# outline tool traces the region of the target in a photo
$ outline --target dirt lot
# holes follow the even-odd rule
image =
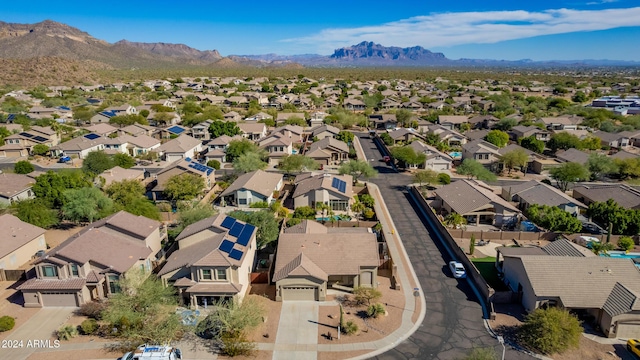
[[[59,228],[46,230],[45,235],[46,243],[52,248],[57,246],[64,241],[84,228],[84,226],[78,226],[73,224],[69,224],[65,223]]]
[[[579,348],[569,350],[562,354],[554,354],[549,357],[555,360],[613,360],[617,359],[630,360],[635,360],[633,356],[627,352],[624,345],[620,345],[602,344],[582,336],[580,340]],[[515,327],[521,325],[524,319],[523,312],[523,308],[519,305],[511,304],[507,305],[503,304],[496,304],[496,309],[497,315],[495,320],[490,320],[490,326],[498,333],[508,338],[510,332]],[[509,329],[505,332],[501,329]]]

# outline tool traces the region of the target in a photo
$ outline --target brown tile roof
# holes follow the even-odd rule
[[[119,212],[108,217],[94,224],[98,224],[102,222],[108,227],[122,230],[139,238],[144,240],[162,225],[159,221],[153,220],[143,216],[137,216],[124,211],[119,211]]]
[[[87,127],[86,130],[101,135],[106,135],[113,132],[119,130],[115,127],[106,123],[100,123]]]
[[[267,172],[260,170],[249,172],[238,177],[220,196],[226,196],[240,189],[247,189],[267,197],[271,196],[274,190],[279,190],[275,187],[283,180],[283,175],[281,174]]]
[[[331,137],[325,137],[309,146],[308,152],[312,152],[319,149],[335,149],[347,153],[349,152],[349,148],[347,144],[342,141],[336,139]]]
[[[379,262],[376,235],[372,233],[362,233],[345,235],[344,233],[308,234],[284,233],[279,236],[276,262],[274,273],[281,277],[285,273],[292,271],[302,264],[306,270],[318,275],[318,270],[301,258],[297,261],[293,261],[302,254],[312,263],[328,275],[358,275],[361,266],[377,266]],[[286,268],[290,270],[282,270]]]
[[[562,161],[567,162],[574,162],[582,164],[586,164],[590,155],[574,148],[569,149],[564,151],[560,151],[556,153],[556,158]]]
[[[197,283],[186,290],[187,293],[206,293],[229,294],[235,294],[239,293],[242,289],[242,284],[228,283],[205,283],[201,282]]]
[[[640,291],[640,273],[630,259],[618,259],[598,256],[590,257],[527,256],[521,256],[520,258],[534,291],[535,295],[539,297],[559,297],[566,308],[602,308],[610,295],[616,283],[620,283],[632,291],[636,292]]]
[[[86,282],[89,283],[99,283],[104,277],[104,275],[102,274],[97,273],[95,270],[91,270],[86,276]]]
[[[328,281],[328,274],[312,261],[302,252],[273,275],[273,281],[279,281],[290,276],[310,276],[320,280]]]
[[[46,232],[41,228],[22,221],[13,215],[9,214],[0,215],[0,234],[3,234],[0,238],[0,258],[3,258]]]
[[[209,230],[219,233],[223,233],[227,230],[219,226],[225,217],[225,215],[220,214],[207,218],[203,219],[186,227],[176,238],[176,242],[192,235],[200,232],[206,229],[211,229]]]
[[[501,204],[504,208],[518,214],[520,211],[508,202],[501,198],[491,190],[484,182],[476,180],[468,180],[458,180],[442,187],[435,191],[436,195],[449,205],[453,211],[461,215],[465,215],[483,207],[493,204]]]
[[[145,134],[138,134],[137,136],[133,137],[133,136],[128,139],[129,143],[130,143],[138,147],[143,148],[145,149],[150,148],[160,143],[160,140],[156,139],[153,138]]]
[[[351,197],[353,192],[352,187],[353,179],[351,175],[339,175],[324,173],[310,176],[307,172],[307,174],[302,174],[296,177],[295,183],[296,187],[292,197],[294,198],[306,194],[310,191],[324,189],[347,197]],[[337,189],[332,187],[334,177],[346,182],[345,192],[343,193]]]
[[[103,172],[98,176],[105,180],[104,186],[108,186],[114,182],[119,182],[125,180],[133,180],[138,179],[142,180],[144,176],[144,171],[136,169],[125,169],[118,166],[110,169]]]
[[[516,195],[529,204],[536,204],[554,207],[567,204],[574,204],[582,208],[587,209],[586,205],[561,191],[549,185],[531,179],[531,181],[509,187],[507,187],[512,197]]]
[[[328,233],[328,228],[325,226],[315,221],[311,220],[304,220],[299,223],[286,229],[285,228],[285,233],[292,234],[298,233],[299,234],[306,234],[304,233],[310,234],[312,233],[317,234]]]
[[[34,179],[26,175],[20,174],[6,173],[2,172],[4,173],[0,173],[0,197],[10,198],[23,191],[30,188],[35,183]]]
[[[198,242],[185,248],[182,248],[172,253],[163,267],[158,274],[160,276],[167,274],[175,270],[185,267],[191,267],[204,258],[208,258],[209,262],[211,262],[211,253],[219,253],[218,248],[224,238],[224,234],[219,234]],[[229,266],[232,259],[225,256],[224,259],[217,259],[218,261],[215,265],[207,264],[213,266]],[[225,260],[222,262],[219,260]]]
[[[183,277],[175,281],[173,285],[179,287],[188,287],[192,286],[197,283],[196,282],[186,277]]]
[[[167,142],[157,148],[157,152],[176,153],[183,153],[195,148],[196,147],[201,144],[201,141],[190,136],[185,134],[183,134],[178,137]]]
[[[18,287],[17,290],[81,290],[84,286],[86,282],[84,278],[53,279],[43,279],[33,278],[28,280]]]
[[[610,199],[612,199],[621,206],[628,209],[635,209],[640,208],[640,190],[623,184],[580,184],[573,187],[574,197],[581,197],[583,196],[595,202],[605,202]]]

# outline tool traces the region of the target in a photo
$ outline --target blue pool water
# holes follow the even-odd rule
[[[615,258],[635,259],[640,259],[640,253],[627,253],[620,251],[609,251],[608,253],[610,257]]]
[[[324,222],[331,221],[333,217],[333,221],[339,221],[341,220],[346,221],[350,221],[351,219],[351,217],[347,215],[335,215],[332,217],[321,217],[315,219],[319,222],[326,221]]]

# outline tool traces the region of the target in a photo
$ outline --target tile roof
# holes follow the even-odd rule
[[[239,293],[242,289],[242,284],[228,283],[209,283],[199,282],[192,286],[185,291],[188,293],[212,293],[231,294],[235,294]]]
[[[616,283],[620,283],[632,291],[636,292],[640,291],[640,273],[631,260],[596,256],[592,257],[522,256],[520,258],[536,297],[560,297],[563,307],[574,308],[602,308],[609,297]]]
[[[566,239],[562,238],[550,243],[541,248],[546,253],[552,256],[561,256],[584,257],[589,257],[596,256],[593,252],[588,249],[570,241]]]
[[[273,191],[280,190],[275,187],[283,180],[283,175],[281,174],[267,172],[260,170],[249,172],[238,177],[220,196],[227,196],[241,189],[247,189],[267,197],[272,195]]]
[[[105,171],[98,176],[105,180],[104,186],[108,186],[114,182],[119,182],[125,180],[129,180],[142,179],[144,176],[144,171],[136,169],[125,169],[118,166]]]
[[[328,228],[325,226],[315,221],[311,220],[304,220],[299,223],[286,229],[285,228],[285,233],[293,234],[296,233],[316,233],[320,234],[324,233],[328,233]]]
[[[86,128],[87,131],[101,135],[106,135],[110,133],[114,132],[118,130],[117,128],[109,124],[105,123],[100,123],[93,125]]]
[[[310,145],[307,151],[309,152],[313,152],[320,149],[327,149],[331,150],[331,148],[335,149],[342,152],[347,153],[349,152],[349,146],[344,142],[331,137],[326,137],[318,141],[317,141]]]
[[[226,215],[218,214],[204,219],[203,219],[184,228],[182,232],[176,237],[176,241],[183,239],[192,235],[200,232],[206,229],[209,229],[214,232],[219,233],[225,233],[226,229],[219,227]]]
[[[532,180],[527,182],[520,184],[507,187],[512,198],[516,195],[526,203],[531,205],[534,204],[545,205],[553,207],[569,204],[574,204],[584,209],[588,208],[585,204],[573,198],[556,188],[536,180]]]
[[[295,198],[316,190],[323,189],[340,194],[347,197],[351,197],[353,192],[352,187],[353,179],[351,175],[339,175],[324,173],[314,175],[310,175],[311,173],[303,174],[297,176],[294,182],[296,186],[292,198]],[[342,193],[336,188],[332,187],[333,179],[338,179],[344,181],[346,184],[344,193]]]
[[[160,140],[156,139],[153,138],[143,133],[142,134],[138,134],[135,136],[130,137],[128,140],[131,144],[140,148],[147,149],[157,145],[160,144]]]
[[[181,248],[170,255],[167,261],[158,274],[160,276],[167,274],[175,270],[185,267],[191,267],[204,258],[208,258],[208,265],[213,266],[230,266],[232,260],[226,256],[222,257],[217,249],[224,238],[224,234],[218,234],[184,248]],[[218,253],[215,263],[211,262],[211,254]]]
[[[125,211],[119,211],[119,212],[93,224],[103,224],[111,228],[122,230],[143,240],[149,236],[162,225],[159,221],[153,220],[140,215],[136,216]],[[101,225],[93,225],[96,226],[103,226]]]
[[[86,282],[84,278],[53,279],[45,279],[33,278],[28,280],[18,287],[17,290],[81,290],[84,286]]]
[[[104,275],[102,274],[97,273],[95,270],[91,270],[86,276],[86,282],[89,283],[99,283],[104,277]]]
[[[35,180],[27,175],[10,173],[2,172],[4,173],[0,173],[0,197],[4,197],[8,199],[32,187],[35,182]]]
[[[299,274],[306,272],[315,276],[321,276],[320,270],[328,275],[358,275],[361,266],[378,266],[379,262],[376,235],[372,233],[330,233],[310,233],[302,234],[285,232],[279,236],[274,278],[282,278],[294,270]],[[299,256],[304,253],[304,257]]]
[[[612,199],[619,205],[628,209],[635,209],[640,208],[640,190],[637,189],[624,184],[594,184],[584,183],[574,186],[573,191],[574,197],[581,197],[583,196],[594,202],[605,202],[610,199]]]
[[[481,208],[489,206],[492,204],[498,204],[515,213],[521,212],[508,202],[501,198],[490,189],[484,182],[476,180],[468,180],[464,179],[453,182],[440,188],[435,191],[436,195],[444,201],[455,212],[461,215],[467,214]]]
[[[279,281],[290,276],[310,276],[319,280],[328,281],[328,274],[312,261],[302,252],[273,275],[273,281]]]
[[[201,141],[190,136],[185,134],[182,134],[176,138],[169,141],[161,145],[157,150],[158,152],[177,153],[182,153],[186,152],[195,148],[199,145],[201,145]]]
[[[564,151],[560,151],[555,154],[557,159],[567,162],[574,162],[582,164],[586,164],[590,155],[574,148],[569,149]]]
[[[9,214],[0,215],[0,234],[2,234],[0,241],[0,259],[6,256],[45,233],[45,230],[36,226],[22,221],[13,215]]]
[[[612,317],[633,311],[640,311],[640,296],[637,291],[633,291],[621,283],[616,283],[603,306],[603,310]]]
[[[500,156],[499,150],[500,148],[492,144],[481,139],[480,139],[465,143],[462,146],[463,149],[471,154],[480,153],[486,153],[488,152],[498,156]]]

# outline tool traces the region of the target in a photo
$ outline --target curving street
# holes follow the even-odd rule
[[[497,354],[502,354],[502,347],[497,340],[490,336],[484,324],[482,307],[478,301],[468,280],[457,280],[451,276],[446,266],[451,257],[438,241],[433,241],[433,228],[426,222],[405,188],[411,181],[410,177],[395,170],[381,161],[382,155],[367,134],[357,134],[367,159],[380,172],[377,178],[370,180],[378,186],[415,270],[426,298],[426,316],[419,329],[408,339],[393,349],[374,358],[377,359],[458,359],[464,356],[474,347],[494,347]],[[507,348],[504,359],[533,359],[529,356]]]

